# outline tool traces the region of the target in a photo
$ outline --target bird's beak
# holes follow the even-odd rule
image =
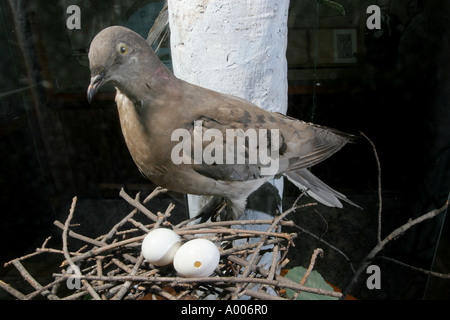
[[[92,77],[91,76],[91,81],[89,87],[88,85],[87,96],[88,102],[91,103],[99,88],[103,85],[104,81],[104,73],[101,73],[97,75]]]

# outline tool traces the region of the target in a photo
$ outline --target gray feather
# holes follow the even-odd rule
[[[288,179],[290,181],[299,188],[303,190],[307,190],[307,194],[323,204],[328,206],[342,208],[342,203],[338,200],[340,199],[346,202],[359,208],[362,208],[357,205],[351,201],[343,194],[333,189],[323,182],[309,171],[308,169],[300,169],[302,170],[291,171],[284,174]]]
[[[160,46],[168,36],[170,32],[169,26],[168,13],[168,5],[166,1],[163,7],[149,32],[146,40],[149,45],[153,47],[157,43],[157,52]]]

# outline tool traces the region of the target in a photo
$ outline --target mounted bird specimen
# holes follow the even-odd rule
[[[243,213],[248,196],[266,182],[282,175],[319,202],[332,207],[342,207],[340,199],[355,205],[342,194],[332,189],[312,174],[308,168],[328,158],[352,140],[353,136],[331,129],[308,123],[277,113],[270,112],[242,99],[203,88],[176,78],[159,59],[144,38],[129,29],[114,25],[101,31],[92,41],[89,53],[91,80],[87,94],[90,103],[99,89],[108,82],[116,88],[116,101],[123,135],[130,153],[136,165],[143,175],[157,185],[173,191],[189,194],[213,196],[213,201],[225,203],[226,207],[220,218],[224,220],[237,218]]]

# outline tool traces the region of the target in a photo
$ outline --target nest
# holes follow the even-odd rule
[[[62,230],[62,249],[47,248],[49,238],[31,254],[7,262],[4,266],[13,265],[32,288],[32,292],[25,294],[0,280],[0,287],[18,299],[34,299],[38,298],[71,300],[80,299],[117,300],[128,299],[133,300],[142,299],[193,300],[210,299],[221,300],[240,299],[243,295],[248,299],[287,299],[286,289],[291,289],[296,293],[307,292],[340,298],[342,293],[304,286],[306,278],[297,283],[282,276],[279,272],[289,261],[286,257],[297,233],[281,233],[282,226],[292,226],[293,222],[285,219],[287,215],[300,207],[296,205],[271,220],[249,220],[210,222],[194,224],[189,219],[174,226],[169,219],[175,206],[171,203],[164,212],[153,213],[144,205],[166,190],[161,188],[157,188],[141,202],[139,192],[133,200],[122,188],[119,195],[134,207],[132,211],[114,225],[109,232],[94,239],[75,232],[71,230],[71,221],[75,212],[77,197],[73,199],[69,214],[64,224],[56,220],[54,224]],[[171,228],[181,237],[183,242],[199,237],[206,238],[214,242],[220,249],[220,263],[212,276],[199,278],[187,278],[178,276],[172,266],[162,267],[153,266],[144,259],[141,252],[141,243],[148,232],[159,227]],[[22,261],[41,254],[61,254],[63,262],[52,274],[53,281],[47,284],[40,284],[23,265]],[[82,240],[86,245],[74,252],[68,251],[70,239]],[[272,262],[269,268],[259,266],[260,259],[267,252],[272,253]],[[268,226],[266,231],[261,231],[245,229],[250,225]],[[313,260],[308,271],[312,270]],[[318,255],[314,252],[313,259]]]

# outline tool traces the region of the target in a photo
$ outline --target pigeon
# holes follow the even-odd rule
[[[344,195],[328,186],[311,173],[310,167],[326,159],[339,150],[347,143],[353,141],[355,136],[329,128],[302,121],[279,113],[267,111],[243,99],[204,88],[179,79],[162,63],[145,39],[130,29],[120,26],[111,26],[100,31],[91,42],[88,56],[91,77],[87,92],[87,98],[90,104],[98,90],[108,82],[116,88],[115,101],[117,105],[122,133],[130,154],[140,172],[155,184],[169,190],[186,194],[211,196],[214,203],[223,203],[220,220],[236,220],[245,210],[248,197],[266,182],[284,176],[302,191],[326,206],[342,208],[341,200],[357,206]]]

